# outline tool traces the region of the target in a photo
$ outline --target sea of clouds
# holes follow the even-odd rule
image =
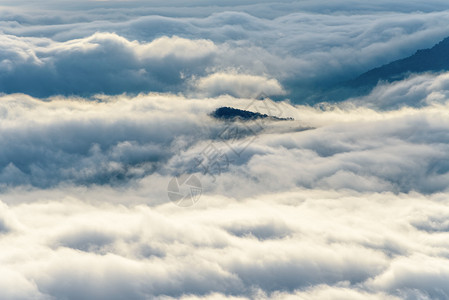
[[[213,4],[209,1],[48,1],[4,1],[0,8],[0,299],[449,299],[449,72],[418,74],[394,83],[381,83],[366,95],[317,104],[316,91],[337,84],[379,65],[414,53],[417,49],[430,47],[449,35],[449,3],[441,1],[383,1],[360,3],[356,1],[224,1]],[[192,173],[201,181],[202,195],[193,207],[179,207],[170,201],[166,189],[173,176]],[[210,112],[225,105],[293,119],[281,121],[271,120],[230,123],[212,118]],[[204,169],[197,159],[215,148],[224,160],[219,168]],[[255,100],[262,93],[276,100]],[[222,133],[231,127],[236,134],[224,137]]]

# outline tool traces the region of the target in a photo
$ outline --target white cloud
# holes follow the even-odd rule
[[[205,2],[177,9],[168,5],[135,8],[131,3],[119,3],[105,11],[93,4],[81,3],[64,9],[58,6],[42,11],[42,18],[31,17],[36,12],[12,7],[5,15],[6,20],[21,20],[0,22],[0,30],[5,33],[2,38],[6,57],[0,62],[8,72],[0,75],[0,89],[7,92],[23,92],[39,96],[58,94],[90,94],[98,92],[117,94],[124,92],[158,91],[185,92],[185,80],[234,71],[238,74],[265,77],[276,80],[287,90],[291,99],[297,103],[307,100],[319,101],[321,96],[315,93],[337,82],[347,80],[371,68],[414,53],[417,49],[429,47],[447,36],[447,11],[442,10],[442,4],[435,2],[424,7],[418,3],[413,3],[415,12],[405,14],[399,5],[386,5],[339,5],[310,2],[275,4],[267,2],[209,7]],[[58,13],[67,16],[67,22],[54,15]],[[377,10],[387,11],[381,14]]]
[[[214,54],[217,50],[217,46],[209,40],[198,40],[194,41],[174,36],[173,38],[163,37],[159,38],[148,44],[143,45],[136,50],[142,58],[154,59],[159,57],[159,59],[168,57],[172,59],[182,59],[186,60],[193,59],[200,59]]]
[[[193,82],[195,89],[206,96],[215,97],[219,95],[226,94],[236,97],[245,98],[255,98],[262,94],[269,95],[279,95],[286,94],[279,82],[275,79],[269,79],[262,76],[258,76],[242,74],[226,73],[215,73],[206,77],[200,78]]]
[[[448,234],[449,127],[448,74],[421,74],[394,83],[378,85],[370,94],[337,104],[299,105],[316,89],[347,78],[367,69],[430,46],[448,34],[447,3],[441,1],[356,3],[352,1],[315,2],[227,1],[214,5],[202,0],[192,2],[88,1],[40,2],[38,8],[30,1],[4,2],[0,15],[0,90],[0,122],[0,299],[15,299],[444,299],[448,297]],[[192,172],[202,182],[202,197],[194,207],[180,208],[169,201],[166,189],[173,176]],[[223,105],[295,119],[287,121],[263,120],[230,123],[213,119],[209,113]],[[214,147],[227,158],[228,166],[205,173],[195,159]],[[278,102],[253,100],[260,93],[292,99]]]
[[[15,214],[24,229],[19,233],[11,233],[2,239],[2,266],[7,273],[16,272],[17,284],[38,288],[43,299],[52,296],[58,298],[135,298],[190,295],[200,298],[215,293],[245,297],[253,297],[257,294],[271,298],[303,297],[307,299],[321,295],[324,299],[341,298],[360,299],[364,297],[375,299],[425,295],[431,297],[444,296],[444,278],[440,276],[448,271],[444,249],[445,237],[439,234],[423,231],[413,225],[416,220],[448,212],[439,195],[427,197],[418,194],[356,193],[295,189],[288,192],[248,198],[232,199],[208,195],[193,209],[180,209],[169,203],[152,208],[128,205],[122,191],[117,190],[98,204],[87,204],[79,199],[58,197],[59,190],[47,191],[46,199],[26,204],[16,204],[9,208],[11,214]],[[229,230],[230,227],[239,228],[243,222],[254,223],[253,228],[247,225],[247,230],[256,234],[261,225],[272,229],[281,224],[290,232],[286,235],[273,235],[260,239],[251,234],[242,235]],[[95,238],[84,229],[87,227],[95,228]],[[80,240],[89,241],[90,247],[80,247]],[[97,197],[95,189],[89,189],[88,197]],[[108,243],[102,243],[98,236],[109,236]],[[77,235],[77,243],[66,243]],[[122,205],[112,205],[113,201],[120,201]],[[152,201],[142,196],[141,201]],[[18,248],[23,243],[28,247]],[[35,250],[30,254],[29,247]]]
[[[439,101],[416,108],[382,111],[346,104],[325,109],[279,104],[287,113],[296,117],[298,121],[266,122],[254,141],[238,156],[215,136],[227,125],[206,116],[217,106],[244,107],[253,101],[226,96],[206,99],[188,99],[168,94],[143,94],[132,98],[125,96],[99,96],[98,101],[82,101],[76,98],[56,98],[46,102],[17,94],[2,97],[2,173],[13,174],[12,161],[18,174],[3,177],[2,206],[1,259],[5,274],[11,274],[9,281],[1,281],[4,286],[21,285],[24,292],[8,292],[8,299],[64,297],[69,298],[188,298],[238,297],[249,298],[302,298],[396,299],[404,297],[444,297],[447,293],[443,285],[446,266],[447,170],[444,163],[447,144],[444,135],[448,104]],[[187,209],[178,208],[167,199],[166,187],[172,175],[192,168],[187,162],[192,153],[199,153],[207,143],[216,143],[232,160],[232,164],[212,181],[212,176],[197,173],[204,187],[202,199],[195,207]],[[306,125],[314,129],[301,131]]]

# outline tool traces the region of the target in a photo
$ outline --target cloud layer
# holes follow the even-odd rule
[[[361,3],[354,1],[224,1],[211,6],[210,1],[173,2],[143,1],[45,1],[37,5],[30,1],[3,1],[0,12],[0,240],[0,299],[424,299],[449,299],[448,226],[449,166],[448,73],[416,74],[396,83],[380,83],[366,95],[335,103],[321,102],[321,91],[368,69],[426,48],[448,35],[446,1]],[[200,199],[193,207],[179,207],[170,201],[167,190],[172,179],[184,174],[196,176],[202,185]],[[230,122],[215,119],[209,114],[223,105],[290,119],[281,121],[273,119]],[[179,193],[199,191],[182,186]]]
[[[446,256],[446,229],[440,229],[448,215],[446,194],[424,197],[418,194],[358,193],[295,189],[288,192],[240,199],[207,195],[194,209],[181,209],[170,203],[151,208],[143,205],[128,207],[121,191],[114,191],[94,205],[73,197],[74,191],[63,191],[67,194],[63,199],[57,194],[62,191],[48,191],[41,200],[9,206],[3,204],[2,215],[7,214],[16,224],[2,236],[2,274],[8,274],[0,279],[3,299],[23,299],[27,298],[48,299],[56,298],[79,299],[133,299],[182,297],[201,298],[233,297],[266,299],[273,298],[285,299],[298,297],[330,299],[341,298],[359,299],[446,298],[449,292],[446,284],[449,274]],[[86,196],[94,198],[104,196],[104,191],[91,189]],[[3,201],[11,201],[16,196],[6,194]],[[122,205],[111,205],[114,200],[120,200]],[[432,224],[430,229],[423,224]]]
[[[445,256],[447,173],[444,161],[448,143],[444,138],[449,104],[439,98],[433,102],[424,96],[425,104],[422,108],[404,108],[382,112],[351,103],[326,107],[292,106],[286,103],[277,103],[279,115],[295,117],[295,121],[267,121],[255,135],[243,135],[237,144],[221,138],[220,132],[231,124],[212,119],[207,113],[220,106],[260,107],[264,101],[229,97],[202,99],[188,99],[168,94],[143,94],[136,97],[100,97],[94,101],[65,98],[55,98],[46,102],[17,94],[2,97],[2,194],[1,233],[3,274],[10,274],[1,280],[6,299],[43,298],[93,299],[196,298],[285,298],[292,297],[334,299],[335,297],[357,299],[445,298],[449,295],[445,283],[449,272]],[[170,178],[180,172],[195,172],[204,188],[200,201],[192,208],[179,208],[168,200],[166,188]],[[219,148],[231,161],[228,168],[206,175],[191,161],[211,144]],[[395,84],[383,87],[386,93],[396,90]],[[445,78],[444,74],[430,81],[437,83]],[[252,123],[231,125],[255,128]]]
[[[22,92],[40,97],[61,94],[91,95],[97,93],[111,94],[149,92],[191,92],[190,83],[204,77],[203,81],[223,74],[245,76],[262,76],[266,80],[276,80],[295,103],[319,101],[323,93],[318,93],[341,81],[348,80],[371,68],[414,53],[417,49],[430,47],[448,35],[447,12],[441,2],[429,3],[426,9],[416,2],[410,7],[427,12],[407,12],[394,5],[355,6],[350,4],[334,6],[323,3],[312,5],[308,2],[275,4],[268,1],[260,3],[230,3],[212,8],[202,1],[183,8],[169,5],[153,5],[149,7],[142,2],[139,9],[132,3],[110,1],[98,3],[84,2],[63,9],[50,1],[43,9],[25,5],[21,8],[11,5],[5,8],[0,26],[2,43],[0,90],[7,93]],[[215,88],[213,92],[234,93],[228,88]],[[58,14],[65,14],[67,19],[58,18]],[[37,18],[34,10],[41,11]],[[389,12],[380,14],[379,9]],[[277,87],[273,91],[279,92]]]

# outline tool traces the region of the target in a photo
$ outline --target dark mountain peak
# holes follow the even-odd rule
[[[217,119],[223,120],[234,121],[239,120],[244,121],[248,121],[260,119],[265,119],[269,118],[269,119],[278,121],[283,120],[294,120],[291,118],[282,118],[274,116],[270,116],[265,114],[238,109],[230,107],[219,107],[215,111],[211,113],[211,116]]]
[[[447,37],[441,41],[436,45],[433,47],[445,46],[449,46],[449,37]]]

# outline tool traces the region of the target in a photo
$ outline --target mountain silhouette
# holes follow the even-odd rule
[[[435,72],[449,70],[449,36],[431,48],[416,51],[416,53],[406,58],[394,61],[385,65],[373,69],[362,74],[353,80],[349,81],[347,85],[354,87],[373,87],[380,81],[385,81],[390,82],[404,79],[412,73]]]
[[[261,114],[261,113],[238,109],[230,107],[220,107],[210,114],[211,116],[217,119],[230,121],[234,121],[238,120],[243,121],[250,121],[260,119],[267,119],[279,121],[288,120],[294,120],[291,118],[282,118],[274,116],[270,116],[265,114]]]

